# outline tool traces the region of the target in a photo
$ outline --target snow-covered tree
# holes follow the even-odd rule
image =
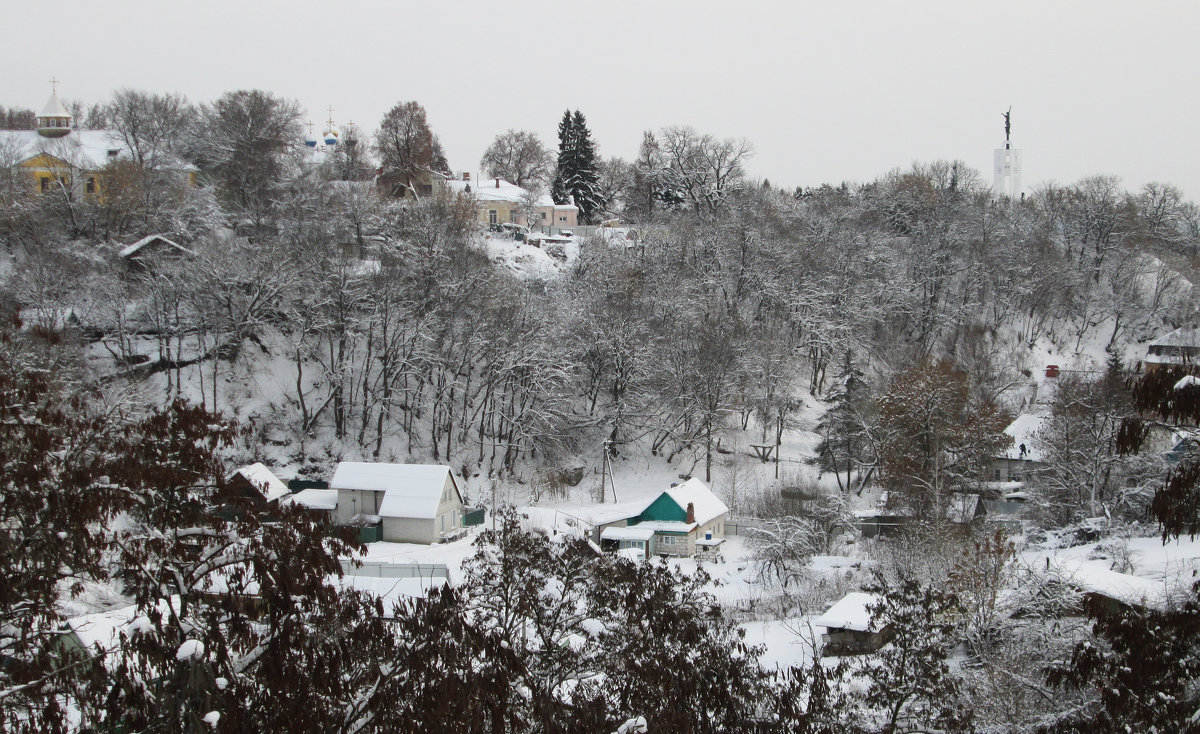
[[[847,491],[857,488],[860,492],[876,465],[869,433],[873,422],[874,404],[862,373],[851,361],[849,352],[833,381],[834,385],[827,397],[828,408],[815,429],[820,438],[816,451],[821,471],[834,473],[840,490]],[[853,481],[856,472],[858,479]]]
[[[913,579],[906,579],[895,585],[878,585],[871,588],[878,596],[878,602],[870,607],[872,624],[876,629],[887,630],[891,640],[884,648],[857,661],[852,674],[863,687],[860,696],[862,706],[878,714],[880,732],[921,731],[933,727],[940,731],[961,732],[971,731],[971,712],[964,704],[961,684],[949,667],[947,658],[955,640],[955,616],[960,612],[960,603],[955,595]]]
[[[487,178],[502,178],[526,189],[543,189],[549,181],[554,172],[554,158],[534,132],[522,130],[509,129],[495,138],[480,160],[480,165]]]
[[[757,525],[747,530],[747,540],[757,566],[760,580],[773,581],[785,587],[804,580],[808,573],[808,565],[814,555],[825,551],[820,532],[807,518],[798,515],[764,520]]]
[[[430,128],[424,107],[415,101],[397,103],[385,114],[376,133],[375,148],[390,195],[399,197],[408,194],[418,198],[417,178],[431,172],[449,174],[448,165],[440,144]]]
[[[1006,421],[993,406],[971,404],[965,376],[946,363],[916,366],[897,375],[887,393],[879,398],[881,480],[896,502],[910,509],[919,519],[942,520],[954,492],[977,489],[980,482],[987,479],[991,458],[1012,440],[1002,432]]]
[[[269,221],[276,196],[287,179],[293,174],[302,139],[299,107],[297,103],[260,90],[241,90],[224,94],[211,105],[202,105],[197,130],[189,155],[215,181],[223,203],[235,212],[259,226]]]
[[[1052,686],[1088,693],[1087,700],[1082,705],[1045,717],[1051,721],[1038,728],[1039,732],[1056,733],[1096,732],[1105,734],[1130,731],[1200,733],[1200,694],[1195,683],[1200,676],[1200,587],[1194,587],[1191,594],[1181,605],[1163,610],[1126,609],[1114,614],[1099,604],[1088,607],[1088,615],[1093,621],[1093,637],[1076,645],[1068,660],[1058,660],[1046,669],[1046,678]]]
[[[559,124],[559,149],[557,169],[551,191],[552,196],[557,204],[574,203],[579,209],[579,224],[596,224],[607,203],[602,199],[597,169],[598,165],[596,147],[586,123],[586,119],[581,111],[576,110],[573,115],[568,109]]]

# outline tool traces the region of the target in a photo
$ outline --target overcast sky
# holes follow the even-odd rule
[[[1014,146],[1024,149],[1024,189],[1049,181],[1068,183],[1099,172],[1116,175],[1131,189],[1153,180],[1175,183],[1192,199],[1200,199],[1200,137],[1196,117],[1200,88],[1200,2],[978,2],[782,2],[728,1],[475,2],[387,0],[191,2],[134,1],[40,3],[0,0],[9,31],[0,47],[0,105],[41,109],[55,75],[63,97],[97,102],[121,87],[185,93],[193,102],[210,101],[229,89],[260,88],[300,101],[315,122],[333,116],[373,130],[386,110],[401,100],[423,103],[455,169],[474,171],[491,138],[509,127],[536,130],[552,148],[563,109],[582,109],[603,155],[634,158],[643,130],[681,123],[715,135],[749,138],[757,149],[748,172],[785,187],[868,180],[918,160],[961,159],[990,179],[992,150],[1003,142],[1003,111],[1012,105]]]

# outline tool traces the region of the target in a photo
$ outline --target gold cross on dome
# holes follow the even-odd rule
[[[54,77],[49,81],[52,85],[52,90],[55,95],[57,91],[57,84],[60,82]]]

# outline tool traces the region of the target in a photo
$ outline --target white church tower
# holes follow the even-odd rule
[[[1014,201],[1020,198],[1021,190],[1022,150],[1011,147],[1011,106],[1008,112],[1004,113],[1005,123],[1005,143],[1003,148],[994,150],[994,170],[993,189],[994,195],[997,199],[1006,197]]]

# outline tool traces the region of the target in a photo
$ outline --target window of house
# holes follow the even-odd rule
[[[498,224],[498,214],[497,210],[489,210],[489,223],[493,225]]]
[[[510,212],[510,219],[511,223],[517,223],[519,214],[515,210]]]
[[[50,177],[40,177],[40,188],[43,193],[49,191],[50,185]]]
[[[416,187],[420,196],[428,196],[432,194],[432,184],[420,184]]]
[[[566,222],[566,217],[564,216],[560,216],[559,219],[560,222]]]
[[[540,214],[540,218],[544,221],[547,217],[547,213],[545,212],[541,212]]]
[[[90,177],[86,179],[86,193],[90,194],[94,194],[96,191],[96,181],[94,177]]]

